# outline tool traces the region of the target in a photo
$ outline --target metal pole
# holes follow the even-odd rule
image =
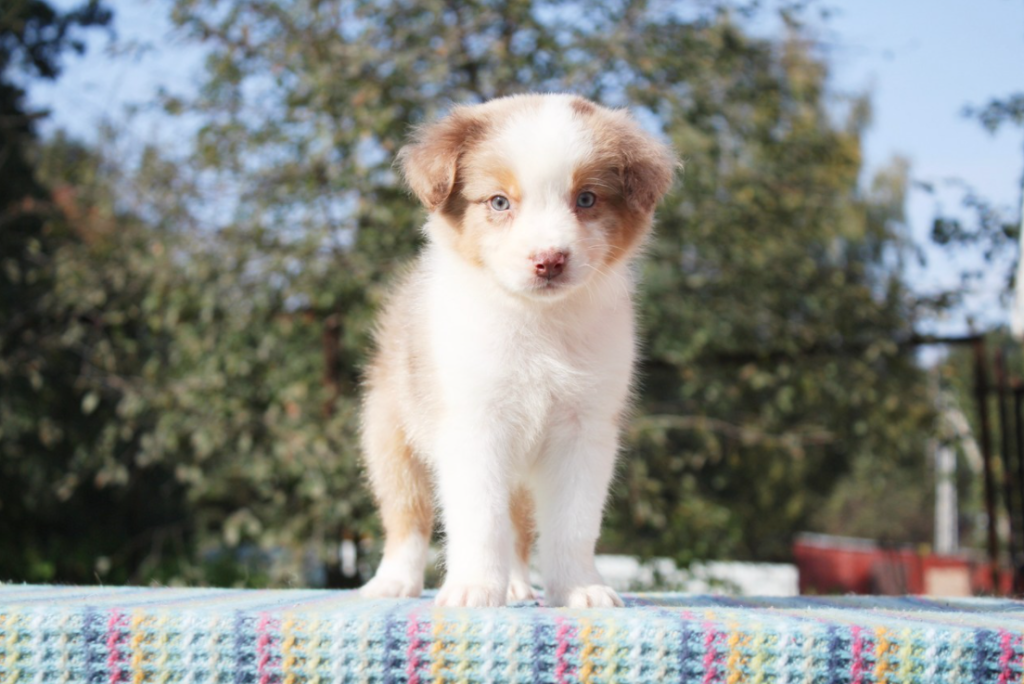
[[[1012,457],[1012,443],[1010,419],[1007,398],[1008,391],[1003,349],[997,348],[994,353],[994,366],[1000,435],[1000,458],[1002,466],[1003,493],[1008,522],[1007,546],[1011,567],[1013,571],[1013,590],[1016,594],[1020,589],[1019,574],[1019,559],[1016,552],[1016,543],[1014,531],[1016,526],[1016,503],[1014,493],[1014,465]]]
[[[935,440],[934,449],[936,476],[936,491],[934,544],[936,553],[942,555],[952,555],[958,552],[958,510],[956,486],[956,454],[951,445]]]
[[[999,546],[996,527],[997,523],[995,508],[995,490],[992,471],[992,449],[989,426],[988,401],[988,388],[986,374],[986,350],[984,338],[977,338],[973,344],[975,367],[975,389],[979,415],[979,433],[983,462],[984,494],[988,528],[988,551],[994,594],[999,592]]]
[[[958,552],[958,511],[956,481],[956,453],[951,444],[953,437],[957,430],[951,417],[951,399],[948,392],[942,390],[939,378],[940,374],[937,367],[929,374],[936,405],[940,411],[941,431],[929,443],[934,459],[936,480],[935,491],[934,549],[938,555],[952,555]]]

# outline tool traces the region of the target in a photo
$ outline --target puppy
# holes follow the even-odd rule
[[[421,594],[436,491],[445,532],[445,580],[435,600],[440,606],[494,606],[533,598],[527,564],[536,533],[547,606],[621,607],[622,601],[595,570],[594,553],[633,372],[635,344],[630,263],[650,229],[654,207],[671,184],[676,163],[672,151],[642,130],[625,111],[607,109],[581,98],[567,95],[522,95],[454,109],[445,118],[422,128],[398,156],[407,184],[429,211],[426,247],[378,320],[377,353],[367,369],[361,437],[371,485],[381,510],[386,536],[383,558],[375,577],[360,590],[366,597],[409,597]]]

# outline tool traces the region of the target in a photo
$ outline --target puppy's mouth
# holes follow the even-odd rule
[[[543,297],[563,293],[573,285],[572,280],[567,273],[563,273],[551,278],[540,276],[533,277],[528,286],[528,293]]]

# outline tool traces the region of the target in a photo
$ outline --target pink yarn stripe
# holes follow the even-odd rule
[[[721,661],[723,656],[720,652],[718,648],[724,636],[724,634],[716,630],[711,622],[704,622],[703,627],[706,633],[705,639],[704,672],[703,684],[710,684],[721,681],[722,662]]]
[[[998,679],[998,684],[1008,684],[1013,680],[1013,665],[1021,666],[1023,658],[1017,657],[1017,652],[1022,646],[1022,635],[1013,635],[1005,630],[1000,630],[1000,644],[1001,648],[1000,661],[1000,675]]]
[[[556,665],[555,672],[557,684],[564,684],[568,681],[566,677],[572,677],[573,674],[571,664],[567,661],[566,656],[569,650],[572,640],[576,637],[577,631],[574,626],[569,623],[562,617],[556,617]]]
[[[257,657],[259,684],[275,684],[280,678],[275,676],[274,669],[278,664],[273,657],[274,635],[279,627],[279,621],[272,619],[265,613],[260,616],[257,626]]]
[[[406,670],[409,680],[409,684],[420,684],[418,673],[421,660],[421,653],[427,642],[420,636],[429,631],[429,621],[416,619],[415,612],[409,615],[407,633],[409,640],[406,657],[408,663]]]
[[[862,629],[856,625],[851,628],[853,637],[852,650],[852,655],[851,676],[853,684],[863,684],[864,663],[863,658],[863,651],[864,647],[861,635]]]
[[[125,659],[125,655],[121,649],[121,644],[124,638],[122,630],[126,625],[126,617],[117,610],[113,610],[108,621],[106,642],[108,653],[107,663],[110,674],[109,684],[116,684],[127,680],[123,678],[124,672],[122,665]]]

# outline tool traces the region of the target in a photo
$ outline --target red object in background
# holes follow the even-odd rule
[[[887,595],[918,594],[973,595],[997,593],[1009,596],[1012,588],[1012,571],[1001,570],[999,590],[994,593],[988,564],[975,562],[965,556],[950,556],[924,555],[909,547],[885,547],[871,540],[815,534],[801,534],[794,543],[793,554],[799,573],[800,594],[828,594],[845,593]]]

